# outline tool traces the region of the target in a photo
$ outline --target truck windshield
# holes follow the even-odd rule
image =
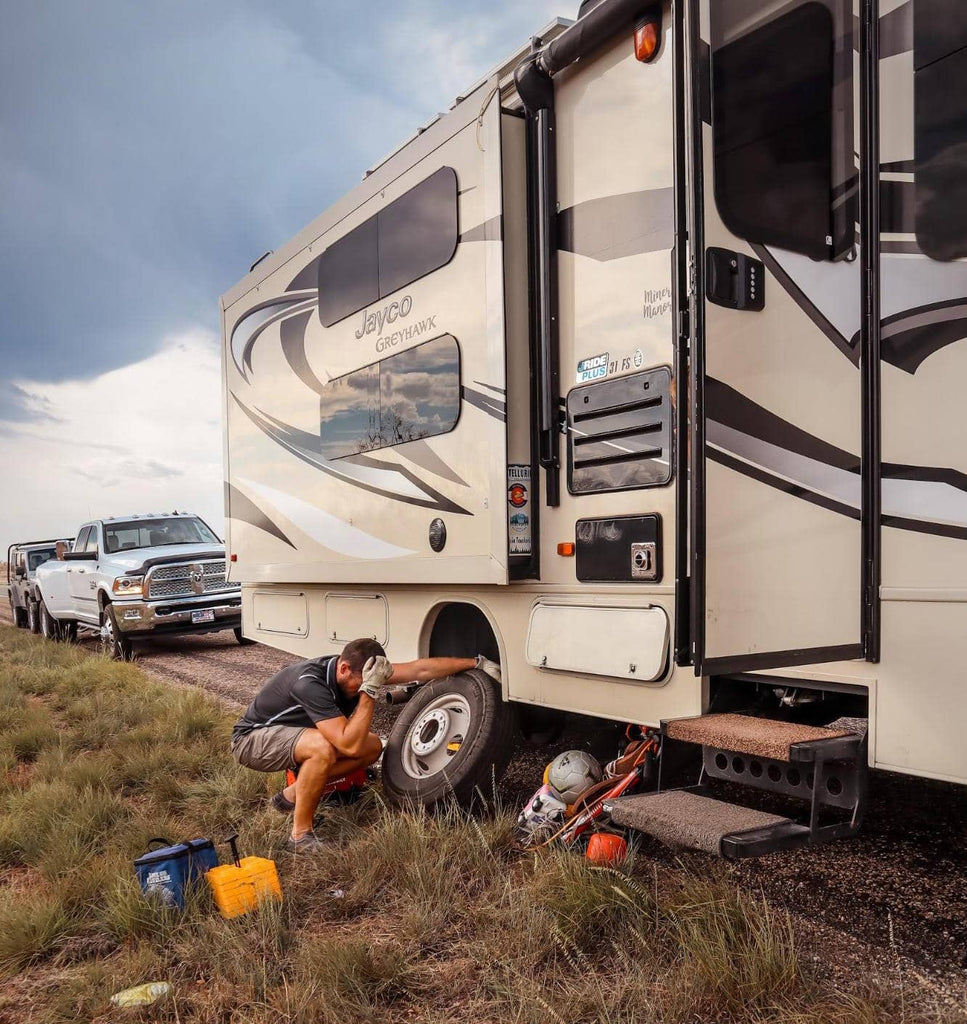
[[[172,545],[205,543],[216,544],[221,543],[211,530],[198,518],[167,518],[163,519],[147,519],[124,523],[104,524],[105,549],[107,553],[116,553],[120,551]]]
[[[56,553],[55,548],[51,548],[39,549],[28,552],[27,558],[28,560],[28,569],[31,573],[40,565],[49,559],[54,558]]]

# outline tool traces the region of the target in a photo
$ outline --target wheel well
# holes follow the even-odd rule
[[[442,607],[438,612],[431,628],[428,644],[428,655],[432,657],[444,656],[453,657],[470,657],[481,654],[494,661],[500,662],[500,652],[496,636],[484,612],[476,606],[463,603],[453,603]]]

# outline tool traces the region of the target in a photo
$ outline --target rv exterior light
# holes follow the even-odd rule
[[[652,14],[644,18],[636,25],[634,33],[634,46],[636,59],[641,62],[650,62],[657,53],[659,43],[661,23],[659,14]]]
[[[557,544],[557,551],[558,555],[568,557],[574,556],[575,552],[575,546],[574,542],[562,542]]]
[[[444,547],[446,542],[447,536],[446,526],[442,519],[436,518],[431,523],[429,529],[429,542],[431,549],[435,552],[440,552]]]

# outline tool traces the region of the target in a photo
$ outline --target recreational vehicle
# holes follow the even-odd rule
[[[867,767],[967,783],[964,665],[967,661],[967,415],[967,3],[952,0],[587,0],[574,21],[556,20],[367,173],[361,183],[223,295],[226,508],[232,579],[242,584],[245,635],[304,657],[333,653],[354,636],[375,636],[395,660],[427,654],[489,654],[502,664],[502,694],[472,677],[421,689],[403,710],[385,757],[396,790],[432,802],[451,780],[482,782],[506,762],[510,722],[555,709],[656,728],[667,747],[690,743],[700,765],[698,785],[617,800],[615,820],[734,857],[846,835],[861,823]],[[754,805],[761,790],[803,798],[804,816],[766,814]],[[709,796],[721,778],[748,786],[748,800],[726,804]]]

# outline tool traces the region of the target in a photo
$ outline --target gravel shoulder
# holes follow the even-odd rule
[[[960,787],[874,771],[865,828],[859,839],[732,864],[713,862],[703,855],[671,851],[645,838],[640,849],[647,862],[669,868],[681,864],[699,872],[722,871],[737,884],[764,897],[771,905],[787,910],[801,926],[803,946],[820,971],[845,984],[864,976],[898,977],[920,996],[946,1007],[967,1005],[967,787]],[[136,656],[143,669],[160,681],[204,689],[232,708],[243,709],[266,680],[293,657],[262,645],[239,646],[230,632],[191,637],[171,637],[136,645]],[[559,741],[537,750],[521,740],[499,791],[507,806],[518,807],[539,784],[544,765],[559,751],[581,746],[604,758],[613,756],[616,729],[593,719],[573,718]],[[388,734],[399,708],[379,707],[373,726],[377,731]],[[9,620],[9,610],[3,605],[0,616]]]

